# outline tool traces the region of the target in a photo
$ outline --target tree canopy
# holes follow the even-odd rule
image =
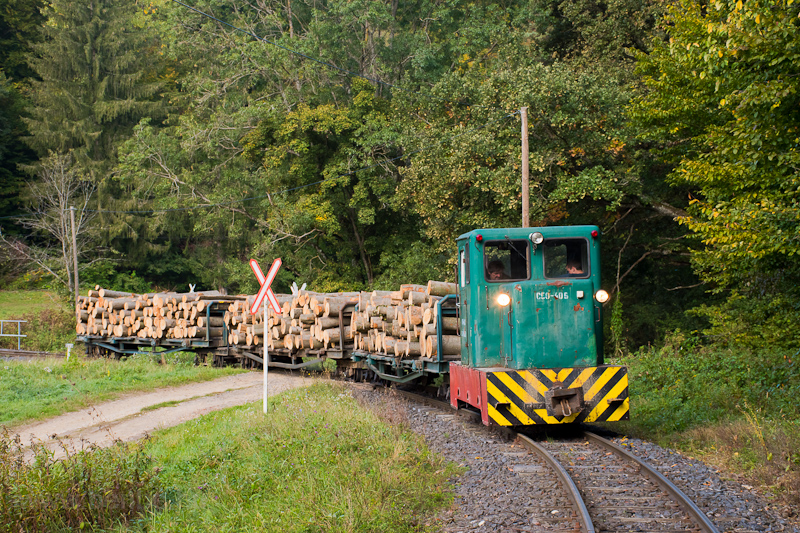
[[[68,174],[97,188],[87,205],[86,250],[96,256],[88,274],[104,277],[114,268],[139,288],[143,280],[162,288],[187,287],[255,291],[248,258],[282,256],[284,267],[275,285],[284,290],[293,281],[324,291],[392,287],[399,283],[452,277],[454,237],[473,228],[518,226],[521,206],[520,108],[527,108],[530,141],[531,219],[538,225],[592,223],[603,228],[605,281],[628,325],[627,341],[632,347],[655,339],[674,327],[699,327],[684,311],[697,310],[719,333],[746,340],[795,343],[796,336],[783,333],[797,312],[798,270],[797,148],[798,140],[798,8],[792,0],[657,3],[650,0],[516,0],[376,2],[365,0],[197,0],[192,9],[168,0],[122,3],[105,0],[13,0],[0,16],[4,75],[0,73],[0,217],[20,214],[48,163],[70,161]],[[0,220],[2,228],[47,246],[48,238]]]

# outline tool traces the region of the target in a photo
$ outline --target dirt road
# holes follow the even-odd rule
[[[263,392],[263,374],[259,372],[250,372],[211,381],[129,395],[117,400],[100,404],[77,412],[69,413],[47,420],[13,428],[12,432],[20,435],[26,444],[38,441],[47,443],[57,456],[63,455],[63,451],[53,437],[59,438],[70,449],[75,450],[91,444],[105,446],[117,440],[128,441],[137,440],[158,429],[174,426],[216,410],[261,400]],[[314,382],[314,378],[269,372],[268,391],[270,396],[291,388],[307,386]]]

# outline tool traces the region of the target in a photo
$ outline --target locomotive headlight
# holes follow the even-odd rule
[[[602,290],[597,291],[595,295],[595,299],[599,302],[601,303],[605,303],[609,299],[609,295],[606,291],[601,289]]]
[[[510,296],[506,293],[501,293],[497,296],[496,301],[501,307],[505,307],[509,305],[511,301],[511,300]]]
[[[539,232],[533,232],[535,233],[531,233],[529,237],[534,244],[538,245],[542,243],[544,239],[543,235]]]

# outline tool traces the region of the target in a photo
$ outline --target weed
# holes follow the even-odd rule
[[[160,504],[160,485],[157,471],[151,467],[151,459],[143,452],[145,443],[129,444],[118,442],[112,447],[104,449],[93,447],[76,452],[61,444],[65,457],[55,461],[53,452],[43,443],[35,443],[31,449],[25,450],[18,435],[11,435],[5,427],[0,434],[0,532],[46,532],[106,528],[122,523],[127,523]]]
[[[800,407],[796,399],[800,393],[800,375],[795,353],[773,349],[755,350],[702,345],[699,337],[678,332],[667,339],[662,347],[644,349],[619,361],[629,367],[632,421],[614,425],[615,429],[685,450],[747,477],[754,484],[773,489],[783,501],[795,506],[800,502],[800,463],[797,451],[800,447]]]
[[[22,348],[27,350],[57,352],[65,352],[65,343],[75,343],[75,318],[71,313],[58,309],[44,309],[37,312],[24,314],[13,319],[28,321],[21,326],[21,333],[27,336],[22,339]],[[0,338],[0,348],[17,348],[17,338]],[[15,327],[12,333],[16,333]]]

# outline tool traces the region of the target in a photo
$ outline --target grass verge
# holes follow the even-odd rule
[[[21,316],[25,314],[37,313],[48,310],[65,311],[72,311],[55,293],[44,291],[5,290],[0,292],[0,319],[4,320]]]
[[[453,501],[447,481],[456,471],[440,457],[429,452],[421,438],[410,432],[395,411],[388,422],[376,413],[360,408],[344,385],[324,384],[293,390],[272,398],[267,417],[256,404],[216,412],[191,422],[159,432],[146,448],[161,469],[160,476],[166,502],[163,509],[151,512],[137,524],[130,525],[125,531],[158,531],[181,532],[198,531],[363,532],[402,532],[421,531],[424,517]]]
[[[83,408],[101,401],[109,400],[128,392],[153,390],[157,388],[209,380],[244,371],[227,367],[223,369],[193,365],[193,354],[183,353],[180,357],[170,356],[168,365],[157,364],[158,355],[136,356],[121,360],[80,358],[39,360],[28,362],[0,361],[0,425],[12,426],[33,420],[42,419]]]
[[[724,348],[700,345],[694,338],[675,335],[660,348],[644,349],[617,362],[629,366],[632,421],[615,425],[614,429],[678,449],[742,476],[753,485],[760,486],[790,508],[800,509],[800,402],[800,364],[795,353],[773,349],[756,352],[742,348]]]

